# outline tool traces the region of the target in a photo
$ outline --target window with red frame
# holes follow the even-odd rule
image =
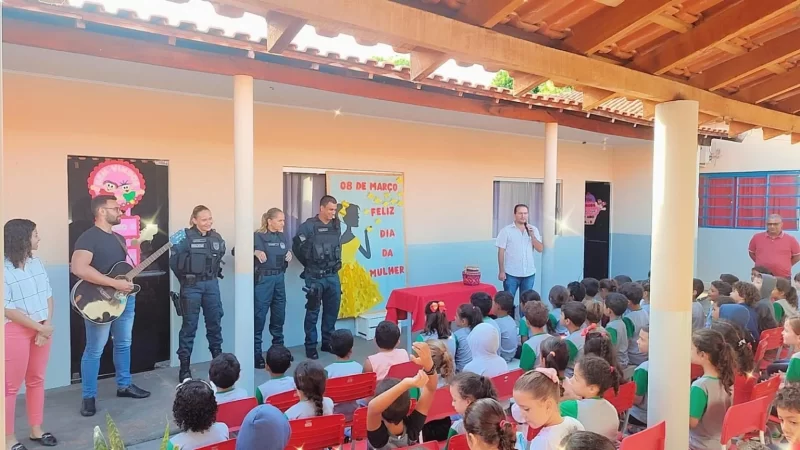
[[[800,172],[767,173],[734,175],[728,174],[709,174],[700,176],[698,223],[700,227],[743,228],[763,229],[766,225],[766,220],[769,214],[779,214],[783,219],[783,229],[788,230],[798,230],[798,212],[800,208]]]

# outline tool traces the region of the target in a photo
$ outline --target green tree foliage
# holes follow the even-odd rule
[[[531,92],[534,93],[556,95],[573,91],[572,86],[559,87],[555,86],[551,79],[534,88]],[[506,70],[499,70],[491,82],[492,86],[509,89],[513,89],[514,84],[514,80]]]
[[[496,74],[492,80],[491,83],[492,86],[504,88],[509,89],[513,89],[513,85],[514,81],[513,79],[506,70],[499,70]]]
[[[374,56],[369,59],[371,59],[380,62],[388,63],[392,64],[397,67],[402,66],[410,67],[410,60],[408,57],[400,55],[394,55],[390,57]]]

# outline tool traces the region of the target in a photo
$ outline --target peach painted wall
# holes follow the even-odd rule
[[[48,386],[64,385],[69,382],[67,194],[66,155],[104,156],[169,160],[171,232],[185,226],[192,207],[200,202],[213,209],[216,229],[228,240],[228,248],[233,247],[233,153],[232,102],[227,100],[11,73],[5,74],[5,175],[3,184],[6,218],[27,217],[38,223],[42,241],[39,255],[49,268],[57,302],[58,347],[49,368]],[[333,113],[257,104],[256,109],[254,218],[270,207],[282,205],[282,168],[297,167],[405,172],[406,187],[406,231],[408,247],[456,243],[482,242],[489,246],[492,239],[492,181],[497,178],[543,178],[543,139],[345,115],[334,117]],[[612,151],[601,151],[598,147],[562,141],[559,148],[559,177],[562,181],[565,231],[561,239],[574,238],[582,240],[584,180],[610,181],[612,176]],[[226,303],[225,328],[226,347],[232,348],[232,304]],[[232,276],[222,280],[223,296],[232,292]],[[199,330],[195,351],[202,354],[205,343]],[[300,302],[300,292],[290,293],[289,302]],[[232,260],[229,256],[225,274],[232,274]],[[582,267],[582,251],[574,264]]]

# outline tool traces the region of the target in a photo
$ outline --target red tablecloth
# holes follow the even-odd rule
[[[396,323],[400,320],[406,319],[408,313],[412,314],[412,332],[423,330],[426,321],[424,308],[427,303],[434,300],[444,302],[446,306],[446,313],[448,320],[454,320],[457,308],[462,304],[468,303],[471,295],[477,292],[485,292],[493,297],[497,291],[494,286],[482,283],[475,286],[467,286],[460,281],[456,282],[396,289],[391,293],[386,306],[386,320]]]

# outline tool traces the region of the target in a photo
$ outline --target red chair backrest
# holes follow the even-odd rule
[[[466,437],[466,434],[458,434],[460,435],[455,435],[450,438],[447,445],[448,450],[470,450],[468,444]]]
[[[763,397],[742,404],[730,406],[725,416],[722,427],[720,444],[727,445],[735,437],[741,436],[747,433],[757,431],[765,431],[770,405],[772,401],[771,396]]]
[[[499,401],[507,400],[511,398],[513,394],[513,386],[525,371],[522,369],[518,369],[491,378],[491,381],[494,386],[498,396]]]
[[[664,450],[665,446],[665,434],[666,430],[665,426],[665,422],[660,422],[659,424],[627,437],[622,440],[619,450]]]
[[[776,395],[780,387],[781,381],[781,376],[774,376],[768,380],[762,382],[755,385],[752,390],[751,396],[751,400],[753,400],[764,397],[769,397],[771,402]]]
[[[697,364],[691,364],[690,377],[691,380],[694,380],[703,376],[704,372],[703,367]]]
[[[392,378],[401,380],[405,378],[413,377],[417,374],[421,367],[412,361],[408,362],[392,365],[389,369],[387,373],[386,378]]]
[[[783,346],[783,337],[782,335],[783,327],[778,327],[776,328],[770,329],[762,331],[760,336],[759,343],[764,341],[768,342],[766,350],[768,351],[770,350],[777,349]]]
[[[457,414],[452,405],[453,400],[451,395],[449,386],[443,386],[435,391],[433,402],[428,412],[426,422],[442,419]]]
[[[236,438],[230,439],[226,441],[199,448],[197,450],[236,450]]]
[[[754,355],[754,360],[757,367],[762,360],[763,360],[768,349],[769,344],[768,340],[760,340]]]
[[[325,391],[325,396],[330,397],[334,403],[340,403],[349,402],[373,396],[376,388],[376,373],[372,372],[361,374],[331,378],[327,380]]]
[[[733,391],[733,405],[738,404],[745,403],[753,399],[752,393],[757,381],[757,377],[738,374],[735,377]]]
[[[438,442],[434,440],[432,441],[424,442],[418,444],[400,448],[396,450],[439,450]]]
[[[337,447],[342,445],[344,438],[344,431],[345,419],[344,415],[338,414],[332,415],[302,419],[290,420],[291,436],[287,444],[286,449],[320,450],[332,447]]]
[[[636,391],[636,386],[635,382],[631,381],[621,385],[619,388],[619,393],[615,396],[613,388],[608,389],[604,394],[604,398],[614,406],[618,413],[622,413],[633,407],[635,401]]]
[[[225,403],[218,406],[217,417],[217,421],[226,424],[231,432],[234,432],[239,430],[246,415],[254,408],[259,405],[255,397],[250,397],[248,398],[242,399]]]
[[[299,398],[298,394],[296,390],[292,390],[281,393],[275,394],[270,396],[265,400],[265,404],[269,404],[274,406],[282,412],[284,412],[299,402]]]

